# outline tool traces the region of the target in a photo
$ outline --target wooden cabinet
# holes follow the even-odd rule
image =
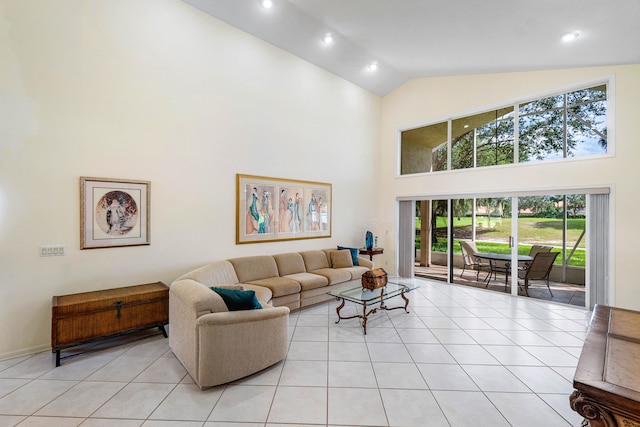
[[[52,351],[56,353],[56,366],[60,366],[60,351],[66,348],[93,341],[155,327],[159,327],[166,338],[167,336],[164,325],[168,324],[168,287],[161,282],[153,283],[89,292],[52,297],[52,318],[51,341]]]
[[[591,427],[640,427],[640,312],[596,305],[576,371],[573,384],[575,389],[570,398],[570,406],[589,421]]]

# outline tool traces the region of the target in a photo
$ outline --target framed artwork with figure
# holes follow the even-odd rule
[[[237,174],[236,179],[237,194],[236,215],[236,244],[314,238],[331,237],[331,184],[319,182],[306,181]]]
[[[146,245],[150,245],[150,182],[146,181],[103,178],[80,177],[80,228],[81,240],[80,249],[88,249]]]

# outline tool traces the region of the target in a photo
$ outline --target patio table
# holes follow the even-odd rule
[[[495,274],[498,270],[496,267],[496,263],[499,261],[507,262],[511,262],[512,258],[511,254],[500,253],[482,252],[478,252],[474,254],[477,258],[485,259],[489,261],[490,271],[486,279],[488,284],[490,280],[492,274]],[[518,263],[523,262],[532,261],[533,257],[526,255],[518,255],[517,258]],[[505,274],[505,290],[508,283],[509,271],[507,267]],[[496,279],[497,281],[497,274]]]

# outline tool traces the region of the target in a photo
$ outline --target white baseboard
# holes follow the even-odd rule
[[[45,351],[51,351],[51,346],[46,344],[40,346],[32,347],[11,352],[5,353],[0,354],[0,361],[36,354]]]

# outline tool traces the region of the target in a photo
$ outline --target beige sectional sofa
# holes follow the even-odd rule
[[[374,266],[368,259],[358,258],[359,266],[350,265],[351,255],[348,250],[325,249],[283,254],[245,257],[213,262],[183,275],[171,284],[169,292],[169,319],[170,325],[169,344],[175,354],[201,389],[229,382],[254,373],[278,362],[286,357],[288,345],[288,321],[290,309],[296,309],[331,299],[327,294],[330,290],[360,284],[362,274]],[[243,290],[253,290],[262,310],[229,311],[224,301],[211,287],[219,287]]]
[[[373,268],[373,263],[366,258],[358,257],[358,266],[345,266],[339,262],[343,261],[348,250],[325,249],[281,254],[243,257],[213,262],[183,275],[175,281],[191,279],[208,287],[226,285],[243,284],[248,289],[255,290],[260,301],[264,301],[274,306],[286,306],[293,310],[331,299],[326,293],[332,290],[361,283],[361,277],[364,272]]]

